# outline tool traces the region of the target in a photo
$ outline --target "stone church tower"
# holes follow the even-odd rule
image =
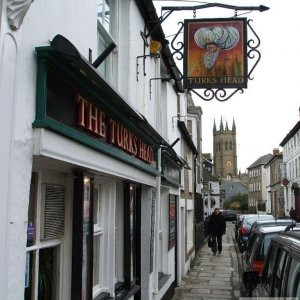
[[[221,119],[219,131],[217,130],[216,125],[214,120],[213,133],[213,147],[214,175],[220,179],[226,180],[230,180],[233,178],[237,177],[237,156],[236,133],[236,126],[233,118],[232,130],[229,130],[227,121],[224,129],[222,117]]]

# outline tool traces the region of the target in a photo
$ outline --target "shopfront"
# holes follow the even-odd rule
[[[147,243],[140,242],[146,234],[141,233],[142,223],[154,225],[151,214],[147,215],[142,212],[150,209],[156,196],[158,170],[157,163],[157,154],[160,146],[166,143],[147,122],[144,117],[128,105],[99,75],[92,65],[83,58],[63,37],[57,45],[57,40],[53,40],[51,46],[36,48],[38,70],[37,75],[37,95],[36,118],[33,124],[34,132],[34,151],[28,220],[25,285],[25,299],[88,299],[101,299],[106,296],[112,296],[118,299],[134,297],[140,299],[142,280],[150,280],[141,270],[149,269],[149,262],[140,259],[143,252],[151,253],[151,231]]]

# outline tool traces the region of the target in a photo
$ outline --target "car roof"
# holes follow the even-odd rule
[[[290,225],[285,226],[283,225],[279,225],[277,226],[263,227],[259,228],[258,232],[266,233],[270,233],[283,231]],[[296,231],[300,231],[300,227],[294,227],[294,228],[289,230],[289,232]]]
[[[272,215],[268,214],[246,214],[241,216],[249,218],[247,217],[258,217],[258,218],[267,216],[271,218],[272,217],[275,219]]]
[[[267,220],[265,219],[271,220],[276,219],[271,215],[266,215],[268,214],[260,215],[255,214],[253,215],[245,215],[243,219],[243,220],[248,219],[253,219],[257,218],[257,220]]]
[[[274,238],[273,237],[274,242],[279,242],[285,246],[286,247],[298,248],[297,249],[297,251],[300,251],[300,231],[291,230],[291,231],[284,232],[280,232],[279,235]]]
[[[284,223],[295,223],[297,222],[292,219],[267,219],[261,220],[262,219],[255,221],[255,224],[263,224],[267,223],[267,224],[269,223],[271,224],[276,223],[274,224],[279,223],[277,224]]]

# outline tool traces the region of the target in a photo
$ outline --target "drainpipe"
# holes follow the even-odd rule
[[[160,217],[161,189],[161,169],[162,171],[161,164],[161,146],[158,150],[157,161],[157,167],[159,174],[156,179],[156,200],[155,221],[155,231],[154,258],[155,256],[154,263],[153,274],[154,278],[153,283],[154,283],[153,290],[154,300],[159,299],[158,277],[159,265],[159,251],[158,247],[159,243],[159,229],[160,231],[159,224]]]

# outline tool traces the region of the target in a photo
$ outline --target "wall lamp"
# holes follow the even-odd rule
[[[175,80],[173,78],[169,77],[162,77],[160,78],[152,78],[149,80],[149,84],[150,98],[151,101],[151,84],[152,80],[161,80],[163,82],[168,82],[172,87],[175,83]]]

